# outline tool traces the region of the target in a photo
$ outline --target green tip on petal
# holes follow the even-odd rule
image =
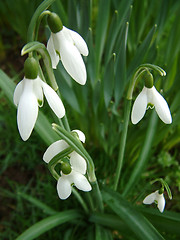
[[[47,21],[50,28],[53,33],[56,33],[62,30],[63,27],[62,22],[59,16],[55,13],[50,13],[52,14],[48,15]]]
[[[38,74],[38,63],[36,59],[32,57],[28,57],[25,62],[24,65],[24,69],[25,77],[28,79],[36,79]]]

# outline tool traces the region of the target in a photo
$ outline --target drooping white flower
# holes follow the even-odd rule
[[[144,117],[148,104],[154,106],[157,113],[159,117],[163,122],[167,124],[171,124],[172,123],[172,119],[171,115],[170,110],[166,101],[163,97],[156,89],[154,86],[152,88],[148,88],[144,86],[143,90],[140,93],[137,97],[134,103],[132,110],[131,116],[131,120],[133,124],[136,124]]]
[[[47,84],[40,79],[38,75],[36,79],[29,79],[25,78],[21,81],[19,83],[16,87],[14,93],[14,103],[17,107],[18,108],[17,113],[17,122],[19,131],[21,138],[25,141],[29,138],[36,122],[38,114],[38,106],[42,107],[43,103],[43,92],[45,96],[49,105],[54,112],[57,116],[58,118],[62,118],[65,114],[65,109],[61,100],[54,90]]]
[[[71,188],[73,184],[80,190],[85,191],[89,191],[92,189],[91,186],[88,181],[84,175],[86,174],[87,166],[85,159],[78,154],[78,153],[74,151],[68,156],[70,157],[69,161],[72,169],[70,173],[68,174],[64,174],[61,170],[61,175],[57,183],[57,191],[60,198],[61,199],[67,199],[70,195],[72,190]],[[69,147],[69,145],[63,140],[59,140],[50,145],[47,149],[43,156],[43,160],[47,163],[49,163],[52,158],[62,151]],[[85,141],[85,137],[83,133],[82,132],[78,130],[74,130],[78,135],[80,140],[81,140]]]
[[[153,202],[157,203],[157,206],[160,212],[163,212],[164,210],[165,205],[165,201],[163,193],[161,194],[159,194],[159,190],[158,190],[154,192],[145,197],[145,199],[143,201],[144,204],[152,204]]]
[[[76,81],[83,86],[86,82],[87,74],[86,72],[86,68],[81,55],[87,56],[88,54],[88,48],[86,43],[82,37],[76,32],[69,29],[63,26],[62,30],[56,33],[51,33],[51,35],[48,41],[47,45],[47,49],[51,57],[52,63],[52,68],[56,68],[59,61],[60,60],[61,60],[64,67],[70,76]]]

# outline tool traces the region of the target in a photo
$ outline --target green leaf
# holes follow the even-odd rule
[[[104,0],[99,0],[98,11],[98,15],[97,19],[95,36],[96,36],[95,46],[95,50],[96,58],[95,57],[96,63],[96,77],[98,77],[100,65],[101,60],[105,43],[106,38],[106,34],[108,26],[109,16],[110,4],[110,0],[106,0],[106,4],[105,5]]]
[[[117,9],[115,9],[114,15],[112,18],[112,20],[109,28],[109,32],[107,37],[106,52],[106,58],[105,56],[106,61],[108,61],[110,57],[115,52],[115,45],[117,50],[119,48],[118,43],[119,45],[119,40],[117,44],[117,41],[118,35],[123,23],[130,21],[126,19],[128,19],[129,11],[130,7],[132,3],[132,0],[123,0],[118,2],[119,3]]]
[[[105,66],[105,71],[103,81],[104,98],[104,100],[106,108],[108,108],[109,104],[113,94],[114,82],[114,73],[115,57],[117,56],[113,55],[112,56],[109,61],[106,67]]]
[[[139,207],[138,206],[137,210],[142,212],[147,218],[155,227],[163,232],[168,233],[174,234],[177,236],[175,237],[180,236],[180,227],[179,229],[180,223],[180,213],[172,212],[164,210],[163,214],[159,212],[159,210],[154,209],[150,209]]]
[[[117,106],[119,102],[119,101],[123,94],[125,86],[126,78],[126,52],[127,38],[129,23],[127,22],[125,22],[122,28],[122,31],[120,35],[121,41],[119,48],[119,50],[117,56],[117,60],[115,66],[115,77],[114,92],[115,102]]]
[[[46,218],[33,225],[16,238],[16,240],[30,240],[35,239],[44,233],[53,228],[64,223],[68,222],[72,220],[79,220],[77,219],[81,218],[81,214],[76,210],[68,210],[63,212],[62,212],[52,216]]]
[[[151,147],[153,143],[154,136],[156,132],[156,127],[158,118],[157,117],[157,113],[154,111],[152,114],[147,131],[143,146],[139,157],[130,175],[129,180],[125,186],[125,188],[123,192],[123,196],[126,196],[135,185],[140,178],[141,175],[144,169],[151,154]]]
[[[116,215],[118,215],[135,234],[138,238],[140,240],[140,239],[144,240],[144,239],[148,240],[152,240],[156,239],[157,240],[164,239],[161,235],[145,217],[133,208],[134,207],[118,193],[113,191],[109,189],[105,189],[102,193],[103,194],[103,198],[106,203],[112,210]]]
[[[49,215],[53,215],[57,213],[57,211],[56,211],[42,202],[35,198],[22,192],[18,192],[18,195],[31,203],[37,207],[43,210],[43,212],[49,214]]]
[[[155,25],[149,32],[148,34],[140,46],[137,50],[135,55],[129,67],[128,68],[128,78],[131,75],[138,66],[139,65],[141,64],[151,44],[154,34],[156,30],[157,26]]]

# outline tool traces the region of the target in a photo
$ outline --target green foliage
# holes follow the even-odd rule
[[[1,196],[5,199],[1,205],[5,205],[7,200],[11,214],[3,220],[2,230],[4,239],[14,239],[22,233],[17,239],[45,239],[59,239],[59,235],[63,232],[63,239],[176,239],[180,238],[179,223],[179,214],[175,212],[180,210],[178,192],[180,188],[180,170],[178,149],[180,142],[180,110],[179,106],[180,96],[180,74],[179,70],[180,58],[180,24],[179,15],[180,1],[130,0],[108,0],[105,5],[103,0],[92,1],[75,0],[63,1],[57,0],[48,8],[58,14],[65,26],[80,33],[87,42],[89,50],[89,56],[83,58],[86,64],[88,79],[85,86],[80,86],[70,78],[60,63],[54,72],[72,129],[81,129],[86,135],[86,150],[68,133],[59,127],[59,135],[52,130],[51,123],[55,121],[46,108],[39,111],[39,115],[32,138],[26,144],[22,143],[18,135],[12,97],[15,86],[15,81],[20,80],[20,76],[12,74],[12,68],[7,72],[12,78],[0,70],[1,103],[0,108],[2,113],[0,117],[1,132],[0,141],[1,160],[0,177],[2,186]],[[124,126],[125,97],[127,92],[128,85],[137,67],[144,63],[156,64],[166,70],[167,76],[160,78],[154,70],[152,72],[157,90],[163,89],[162,94],[166,99],[171,109],[173,120],[172,125],[166,125],[159,120],[154,110],[148,110],[142,121],[136,126],[129,123],[128,128],[127,140],[118,193],[111,190],[115,179],[114,173],[116,169],[120,143]],[[92,196],[88,193],[78,194],[65,201],[59,200],[56,194],[55,181],[51,177],[41,160],[46,147],[60,137],[65,140],[91,163],[93,158],[100,187],[105,186],[102,197],[105,204],[104,214],[100,196],[96,199],[95,190],[99,191],[98,185],[93,186]],[[32,16],[41,1],[8,1],[0,1],[1,22],[0,55],[9,64],[9,59],[5,55],[7,47],[4,40],[6,27],[20,36],[21,40],[25,46],[28,27]],[[173,199],[166,202],[166,211],[162,214],[151,207],[137,207],[147,194],[160,186],[156,183],[150,186],[148,183],[154,179],[162,177],[170,185],[173,195]],[[85,208],[90,213],[84,212],[76,197],[87,200],[88,204]],[[139,82],[133,93],[133,100],[137,96],[143,85]],[[23,179],[18,180],[12,170],[14,168]],[[31,43],[23,49],[30,51]],[[44,31],[38,37],[45,39]],[[53,74],[48,72],[48,77],[52,80]],[[42,21],[42,26],[46,27],[46,21]],[[41,47],[39,51],[46,47],[36,44]],[[49,29],[45,29],[49,36]]]

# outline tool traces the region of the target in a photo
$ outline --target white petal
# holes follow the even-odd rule
[[[33,90],[35,94],[38,101],[39,106],[42,107],[43,105],[43,93],[41,83],[42,80],[39,78],[39,76],[34,80],[33,81]]]
[[[76,132],[78,135],[81,142],[85,143],[85,135],[82,131],[78,130],[72,130],[72,132]]]
[[[49,163],[50,160],[59,153],[65,149],[69,147],[69,145],[63,140],[59,140],[55,142],[50,145],[45,152],[43,156],[43,160],[47,163]]]
[[[35,95],[33,91],[33,81],[35,80],[29,80],[25,79],[23,92],[20,99],[18,106],[17,118],[18,126],[19,131],[22,138],[25,142],[29,137],[34,127],[38,114],[38,103]]]
[[[47,84],[41,80],[41,82],[45,96],[47,100],[49,105],[54,112],[57,116],[58,118],[62,118],[65,114],[65,109],[63,104],[61,100],[55,91]]]
[[[158,201],[158,205],[157,206],[161,213],[162,212],[164,211],[165,204],[165,200],[163,194],[159,194],[158,199],[155,199]]]
[[[47,49],[50,55],[52,63],[52,68],[55,69],[56,69],[57,66],[60,59],[59,60],[59,56],[56,52],[54,46],[52,34],[51,35],[47,43]]]
[[[143,201],[144,204],[152,204],[156,198],[157,194],[156,196],[156,192],[154,192],[145,197],[145,199]]]
[[[85,159],[79,155],[79,154],[74,151],[74,153],[73,151],[70,155],[70,163],[72,166],[73,170],[74,170],[82,174],[85,174],[86,173],[87,165]]]
[[[57,189],[58,195],[60,199],[67,199],[71,194],[71,184],[68,179],[68,177],[63,175],[63,176],[58,179],[57,185]]]
[[[69,40],[69,36],[65,35],[63,30],[57,33],[56,34],[56,39],[54,36],[54,41],[55,47],[60,53],[61,60],[64,67],[68,73],[73,79],[79,83],[79,84],[84,85],[86,82],[87,75],[85,65],[82,58],[81,54],[71,41]]]
[[[85,176],[80,173],[76,172],[72,170],[71,176],[73,177],[73,181],[75,186],[80,190],[85,191],[90,191],[92,189],[91,186]]]
[[[144,116],[146,111],[147,103],[147,89],[145,86],[143,89],[137,97],[134,103],[132,110],[131,116],[131,120],[133,124],[137,124]]]
[[[24,79],[20,81],[17,85],[14,91],[13,100],[15,105],[17,106],[18,104],[23,91],[24,85]]]
[[[167,124],[171,124],[172,123],[172,119],[171,115],[170,110],[166,101],[161,94],[157,91],[155,87],[153,87],[153,103],[155,107],[155,109],[158,115],[163,122]]]
[[[76,32],[65,27],[62,28],[66,29],[67,32],[68,30],[72,38],[75,45],[79,51],[82,55],[87,56],[89,52],[88,53],[88,48],[86,43],[82,37]]]

